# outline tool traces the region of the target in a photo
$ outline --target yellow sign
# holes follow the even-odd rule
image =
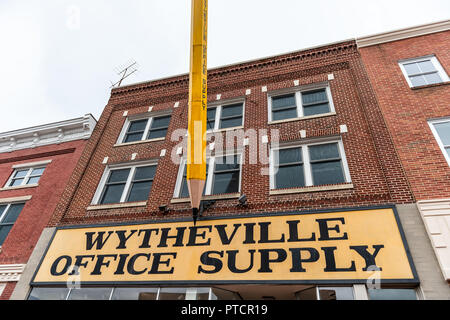
[[[194,227],[191,222],[162,222],[147,224],[61,228],[57,230],[34,278],[33,284],[60,283],[77,280],[83,283],[146,283],[181,282],[191,283],[238,282],[293,282],[312,281],[331,282],[335,280],[352,282],[378,278],[387,282],[404,281],[418,282],[392,207],[367,210],[355,210],[339,212],[253,216],[202,220]]]

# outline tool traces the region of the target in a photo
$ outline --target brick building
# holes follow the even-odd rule
[[[428,262],[422,266],[416,264],[417,268],[435,269],[432,265],[439,265],[441,272],[435,272],[435,277],[426,288],[426,294],[432,296],[441,292],[445,298],[450,299],[450,292],[444,281],[450,282],[450,104],[449,70],[450,62],[450,20],[439,22],[366,37],[358,39],[358,44],[361,55],[378,101],[417,203],[418,211],[410,217],[410,222],[415,221],[418,228],[417,232],[422,233],[420,220],[423,220],[436,255],[416,260]],[[428,247],[431,242],[410,238],[417,246]]]
[[[113,89],[110,98],[63,195],[28,264],[29,270],[22,277],[11,298],[17,299],[179,299],[332,299],[423,298],[422,284],[431,281],[428,270],[416,272],[414,256],[420,248],[408,247],[408,241],[417,226],[406,223],[415,200],[378,102],[354,41],[350,40],[268,58],[212,69],[208,76],[208,172],[203,204],[205,209],[195,227],[186,190],[185,169],[188,89],[188,74]]]
[[[0,134],[0,299],[9,299],[44,228],[47,224],[57,204],[96,122],[90,114],[80,118],[7,132]]]

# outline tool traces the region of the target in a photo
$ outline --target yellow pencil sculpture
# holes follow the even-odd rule
[[[190,70],[189,95],[188,132],[187,176],[187,181],[193,213],[194,222],[195,224],[200,207],[201,199],[206,179],[206,139],[205,135],[206,131],[207,113],[207,12],[208,14],[207,0],[192,0],[191,35]]]

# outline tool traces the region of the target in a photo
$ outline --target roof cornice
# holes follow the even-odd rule
[[[0,133],[0,153],[7,152],[53,144],[89,138],[96,124],[96,120],[90,113],[82,117],[37,126]]]
[[[356,41],[351,39],[314,47],[292,52],[286,53],[279,55],[262,58],[214,68],[208,70],[208,77],[211,79],[222,76],[229,73],[240,72],[292,61],[309,58],[318,58],[350,51],[356,51]],[[176,84],[187,85],[189,80],[189,74],[182,74],[164,78],[136,83],[119,87],[112,89],[111,94],[112,96],[138,90],[146,89]]]
[[[380,44],[389,42],[396,41],[419,36],[450,30],[450,20],[446,20],[444,21],[436,22],[392,31],[357,38],[356,41],[358,48],[361,48]]]

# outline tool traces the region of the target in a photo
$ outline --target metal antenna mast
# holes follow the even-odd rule
[[[119,76],[121,76],[120,80],[115,83],[114,84],[111,80],[111,84],[112,84],[110,88],[117,87],[121,86],[123,80],[127,78],[138,71],[138,65],[136,61],[130,61],[127,65],[126,67],[120,67],[115,69],[115,70]]]

